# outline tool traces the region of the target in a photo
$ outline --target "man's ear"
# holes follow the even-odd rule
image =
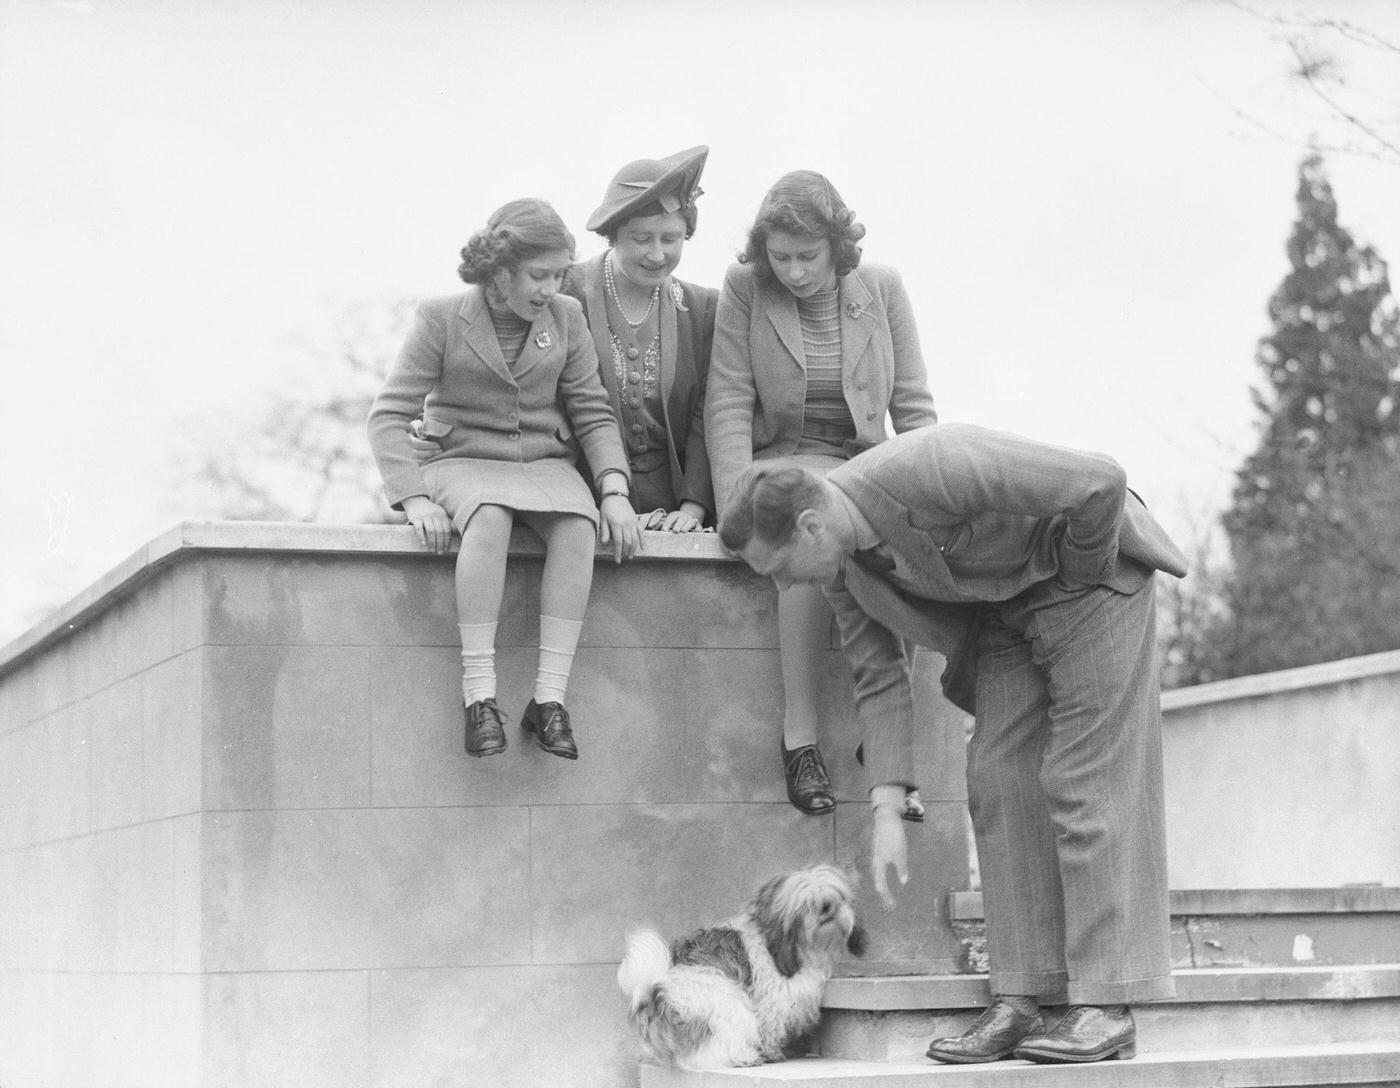
[[[795,527],[799,534],[812,536],[820,540],[826,530],[825,520],[819,510],[808,508],[800,512],[795,521]]]

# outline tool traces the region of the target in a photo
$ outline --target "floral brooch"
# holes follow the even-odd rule
[[[683,304],[683,293],[680,284],[672,279],[669,285],[669,294],[674,305],[677,310],[683,312],[689,312],[687,307]]]
[[[551,346],[552,340],[548,329],[542,329],[534,338],[535,345],[541,349],[545,349]]]
[[[863,316],[866,312],[861,306],[854,302],[848,302],[845,308],[846,315],[851,319],[858,319]]]

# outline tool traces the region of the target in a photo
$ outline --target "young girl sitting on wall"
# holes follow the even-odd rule
[[[523,729],[547,753],[574,760],[578,754],[564,697],[592,579],[595,539],[612,543],[616,562],[635,553],[641,538],[630,502],[627,461],[580,304],[557,291],[574,256],[574,239],[552,207],[542,200],[521,198],[499,208],[463,250],[459,276],[471,287],[464,293],[426,301],[368,417],[369,438],[391,506],[402,510],[424,545],[443,555],[454,528],[462,535],[454,582],[462,649],[466,752],[475,757],[504,753],[506,715],[497,704],[494,647],[511,528],[517,516],[543,539],[547,550],[542,578],[539,661],[534,693],[520,718]],[[576,466],[573,438],[593,470],[600,508]]]

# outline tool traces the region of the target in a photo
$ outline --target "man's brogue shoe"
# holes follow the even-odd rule
[[[1027,1014],[1020,1012],[1007,1002],[996,1001],[960,1036],[935,1039],[928,1048],[927,1055],[940,1062],[958,1064],[972,1064],[998,1061],[1011,1056],[1023,1039],[1044,1031],[1044,1023],[1039,1013]]]
[[[503,726],[504,716],[493,697],[472,703],[465,708],[465,747],[468,754],[477,757],[482,757],[500,754],[506,750],[507,742]]]
[[[782,758],[788,798],[794,807],[807,814],[823,814],[833,811],[835,807],[835,799],[829,778],[817,745],[813,744],[799,747],[790,751],[782,745]]]
[[[1073,1005],[1049,1032],[1028,1037],[1015,1049],[1015,1057],[1041,1063],[1073,1063],[1094,1062],[1106,1059],[1130,1059],[1136,1056],[1135,1025],[1130,1011],[1126,1005],[1104,1006]]]
[[[578,759],[578,751],[572,732],[568,713],[562,704],[556,701],[549,701],[541,704],[532,699],[527,706],[521,720],[522,727],[527,734],[533,734],[538,747],[551,754],[568,759]]]

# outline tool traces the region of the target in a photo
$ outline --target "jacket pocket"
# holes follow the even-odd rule
[[[955,555],[966,549],[972,542],[974,535],[973,527],[968,522],[949,526],[945,520],[930,518],[911,511],[909,515],[909,522],[913,528],[931,538],[945,556]]]

